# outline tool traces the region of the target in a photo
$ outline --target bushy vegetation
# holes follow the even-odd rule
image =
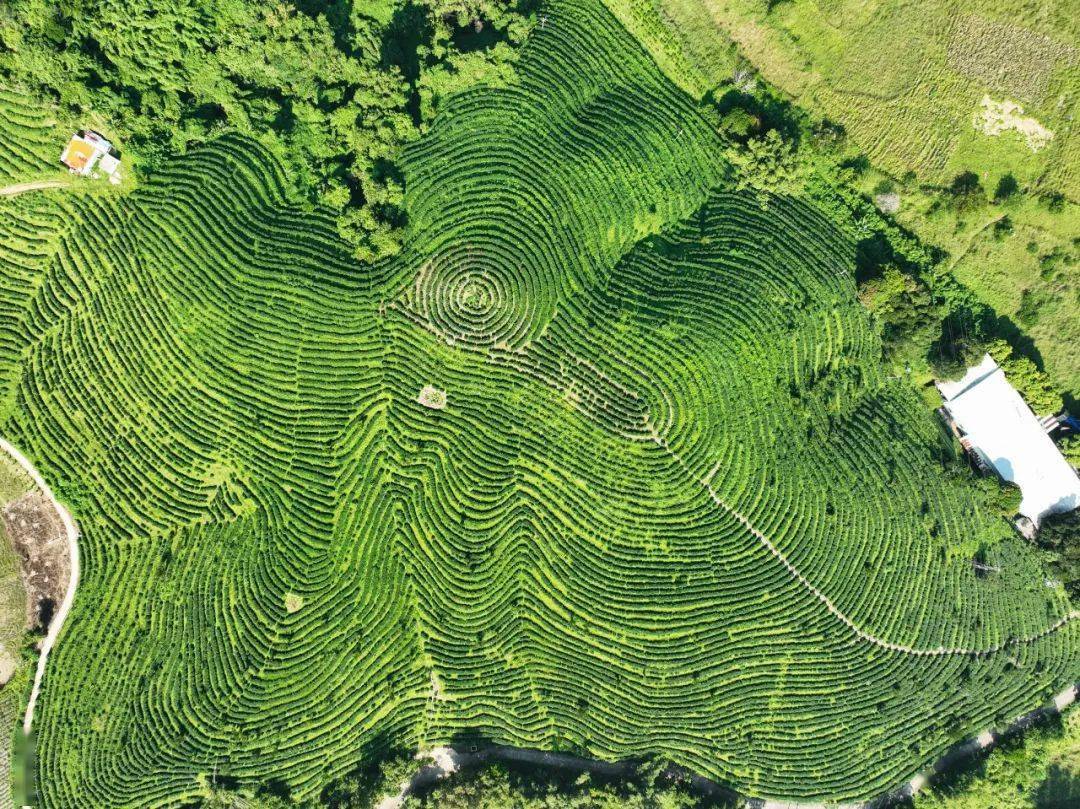
[[[622,774],[600,773],[582,769],[536,766],[510,761],[469,766],[449,776],[414,786],[402,800],[402,809],[642,809],[736,809],[744,804],[728,795],[712,796],[695,790],[684,776],[666,773],[657,763],[646,761]],[[199,809],[288,809],[372,809],[385,799],[399,794],[402,783],[408,781],[423,765],[408,755],[394,754],[378,762],[372,762],[329,785],[316,799],[296,801],[273,793],[268,785],[253,791],[218,784],[197,805]]]
[[[218,136],[161,165],[129,196],[3,201],[2,295],[7,335],[0,358],[3,430],[76,498],[86,564],[75,609],[51,660],[38,713],[44,806],[197,804],[247,793],[268,806],[315,801],[331,783],[396,747],[411,749],[475,737],[612,759],[655,754],[753,795],[812,800],[862,798],[894,787],[962,737],[1008,721],[1080,674],[1080,647],[1065,591],[1046,586],[1042,562],[972,485],[912,385],[883,368],[881,330],[857,299],[856,275],[872,247],[907,262],[918,246],[797,162],[796,141],[764,108],[740,153],[718,131],[718,108],[700,105],[669,81],[598,0],[562,0],[545,7],[507,83],[447,95],[427,130],[399,159],[408,238],[394,261],[358,263],[339,235],[340,217],[300,196],[273,148],[241,133]],[[878,320],[922,318],[920,292],[902,277]],[[428,384],[446,392],[445,409],[424,408],[417,396]],[[1002,572],[976,576],[976,555]]]
[[[1037,539],[1040,546],[1049,552],[1052,570],[1072,596],[1080,598],[1080,512],[1075,511],[1067,513],[1047,516],[1041,523]]]
[[[883,200],[889,214],[929,245],[941,248],[943,264],[984,303],[1025,331],[1036,349],[1028,352],[1050,376],[1055,387],[1080,396],[1080,355],[1072,348],[1080,338],[1075,240],[1080,236],[1080,142],[1073,124],[1080,70],[1076,16],[1067,0],[1039,0],[1025,4],[1023,13],[1006,15],[990,0],[909,4],[888,0],[869,5],[858,0],[795,0],[779,3],[733,0],[722,8],[701,0],[662,0],[654,11],[655,25],[668,32],[681,60],[668,57],[669,71],[691,91],[718,96],[731,89],[774,86],[794,100],[856,171],[851,179],[870,197],[889,185]],[[983,131],[980,116],[985,96],[994,102],[1015,101],[1024,108],[1018,115],[1055,133],[1035,150],[1019,129]],[[737,112],[727,124],[733,133],[745,133],[748,122]],[[610,0],[611,4],[640,10],[641,0]]]
[[[1045,723],[1024,733],[1011,736],[989,755],[974,762],[964,762],[959,769],[933,784],[930,789],[918,795],[914,803],[915,809],[986,809],[990,807],[1008,807],[1012,809],[1066,809],[1080,804],[1080,715],[1073,710],[1062,719]]]
[[[611,783],[582,774],[576,778],[549,778],[547,774],[495,766],[480,771],[461,774],[426,794],[408,798],[404,805],[406,809],[704,809],[708,807],[729,809],[734,805],[701,799],[660,779],[640,779]]]
[[[1038,0],[1025,5],[1023,15],[1004,15],[990,0],[930,1],[914,6],[894,0],[867,5],[857,0],[766,2],[759,0],[731,0],[720,13],[700,0],[661,0],[659,17],[668,23],[692,67],[687,74],[718,62],[705,56],[707,39],[714,51],[730,41],[765,80],[780,88],[816,118],[836,121],[872,163],[899,178],[912,171],[924,183],[944,188],[965,172],[973,172],[984,184],[989,171],[997,182],[1003,164],[1022,184],[1037,183],[1046,194],[1057,192],[1076,202],[1080,193],[1080,148],[1071,120],[1080,101],[1073,91],[1080,76],[1079,30],[1069,0]],[[1034,151],[1019,131],[1007,129],[991,136],[979,128],[977,118],[983,97],[1020,103],[1022,112],[1055,133],[1051,140]],[[730,65],[726,71],[710,71],[715,83],[733,78]]]
[[[886,358],[907,368],[924,360],[930,346],[940,333],[943,308],[926,285],[918,278],[902,270],[894,264],[887,264],[860,285],[858,295],[880,328]]]

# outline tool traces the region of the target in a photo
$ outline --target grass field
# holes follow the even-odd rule
[[[881,371],[879,339],[854,294],[855,231],[803,199],[734,193],[714,127],[597,0],[553,3],[523,52],[515,84],[454,95],[405,161],[409,238],[395,261],[367,267],[350,259],[329,213],[302,206],[266,151],[250,140],[226,135],[184,156],[124,198],[82,196],[11,202],[0,257],[0,301],[11,336],[0,355],[0,430],[26,451],[81,523],[84,570],[77,599],[45,680],[37,721],[43,806],[171,806],[200,797],[213,777],[253,786],[272,781],[299,800],[382,751],[478,737],[615,758],[654,753],[755,796],[847,800],[894,788],[957,740],[1037,706],[1080,674],[1080,632],[1062,588],[1049,586],[1039,559],[980,498],[915,390]],[[446,392],[444,410],[416,401],[427,385]],[[977,578],[971,561],[979,551],[1002,572]]]
[[[1033,354],[1063,391],[1080,397],[1080,361],[1073,349],[1080,321],[1076,245],[1080,232],[1080,143],[1075,122],[1080,102],[1080,29],[1064,0],[1018,0],[1004,4],[973,0],[908,4],[886,0],[796,0],[772,4],[741,0],[659,0],[655,3],[611,0],[625,18],[632,9],[668,35],[642,36],[647,44],[663,42],[667,48],[650,47],[670,77],[694,95],[732,86],[750,65],[815,119],[827,118],[844,126],[850,151],[865,154],[874,166],[861,180],[868,196],[883,182],[901,192],[898,221],[949,254],[946,263],[960,281],[1034,340]],[[1013,179],[1020,190],[1006,205],[988,205],[960,216],[943,204],[941,190],[962,172],[975,172],[989,201],[1004,177]],[[986,134],[983,99],[1020,104],[997,134]],[[1025,118],[1052,132],[1042,143],[1025,135]],[[1064,194],[1066,200],[1061,213],[1048,213],[1044,195]],[[1006,232],[991,225],[1004,216],[1013,227]]]

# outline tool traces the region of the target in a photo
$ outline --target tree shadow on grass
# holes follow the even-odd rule
[[[1073,809],[1080,806],[1080,773],[1073,772],[1057,764],[1053,764],[1049,769],[1047,777],[1040,785],[1033,796],[1033,802],[1036,809]]]

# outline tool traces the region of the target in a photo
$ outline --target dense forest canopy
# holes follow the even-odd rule
[[[499,0],[337,0],[331,3],[242,0],[179,0],[165,4],[151,0],[12,0],[0,6],[0,77],[54,98],[76,123],[105,128],[149,170],[166,157],[227,128],[256,135],[275,151],[310,197],[339,211],[339,229],[363,260],[374,260],[398,253],[405,219],[399,157],[402,146],[424,132],[444,95],[478,83],[503,83],[512,75],[512,61],[531,24],[518,4]]]

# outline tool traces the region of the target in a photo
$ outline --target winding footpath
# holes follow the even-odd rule
[[[78,546],[79,531],[76,524],[67,509],[56,499],[51,490],[29,460],[9,442],[0,437],[0,448],[10,456],[28,475],[49,500],[63,523],[69,550],[70,573],[67,589],[58,610],[51,620],[46,636],[39,645],[39,656],[33,686],[24,717],[23,726],[24,734],[30,734],[34,711],[49,654],[57,639],[73,603],[80,574],[80,558]],[[48,179],[13,184],[0,188],[0,197],[16,196],[28,192],[65,187],[71,183],[66,179]]]
[[[40,651],[33,686],[24,717],[23,726],[24,733],[28,734],[31,730],[34,711],[49,654],[57,640],[73,603],[80,574],[80,557],[78,545],[79,532],[76,524],[67,509],[56,499],[51,490],[31,462],[15,447],[5,439],[0,438],[0,449],[7,453],[27,474],[51,503],[63,523],[69,550],[70,572],[67,588],[63,599],[56,613],[50,623],[45,637],[39,645]]]
[[[628,440],[650,442],[657,446],[677,463],[692,481],[701,486],[718,509],[735,519],[749,533],[784,567],[790,577],[809,592],[833,616],[861,640],[891,652],[919,657],[961,656],[980,657],[992,655],[1014,646],[1032,644],[1058,631],[1080,617],[1080,610],[1071,610],[1033,634],[1021,637],[1009,637],[994,645],[976,648],[954,646],[916,647],[881,638],[866,630],[845,613],[820,589],[790,561],[780,548],[747,517],[722,498],[710,483],[710,476],[703,479],[697,476],[686,461],[669,443],[666,437],[657,427],[650,414],[646,413],[637,431],[619,433]],[[425,315],[411,310],[407,303],[395,299],[391,304],[394,309],[449,344],[486,357],[488,361],[523,373],[564,393],[557,382],[539,368],[524,348],[513,352],[512,356],[498,351],[486,345],[471,345],[448,334]],[[415,283],[417,296],[422,295],[420,285],[424,276],[422,272]],[[642,398],[636,392],[624,388],[623,392],[638,400]],[[607,376],[594,367],[599,376]],[[587,412],[579,405],[574,405],[580,410]]]
[[[913,647],[880,638],[864,629],[842,611],[788,559],[769,537],[754,526],[748,518],[722,499],[712,486],[709,480],[696,478],[685,461],[656,430],[652,428],[650,438],[681,466],[684,471],[701,485],[715,505],[738,522],[768,550],[784,567],[789,575],[808,591],[837,619],[861,640],[892,652],[921,657],[946,656],[961,656],[980,657],[994,654],[1011,646],[1031,644],[1057,631],[1080,616],[1080,610],[1072,610],[1038,632],[1024,637],[1010,638],[992,646],[973,648],[940,646],[925,648]]]

